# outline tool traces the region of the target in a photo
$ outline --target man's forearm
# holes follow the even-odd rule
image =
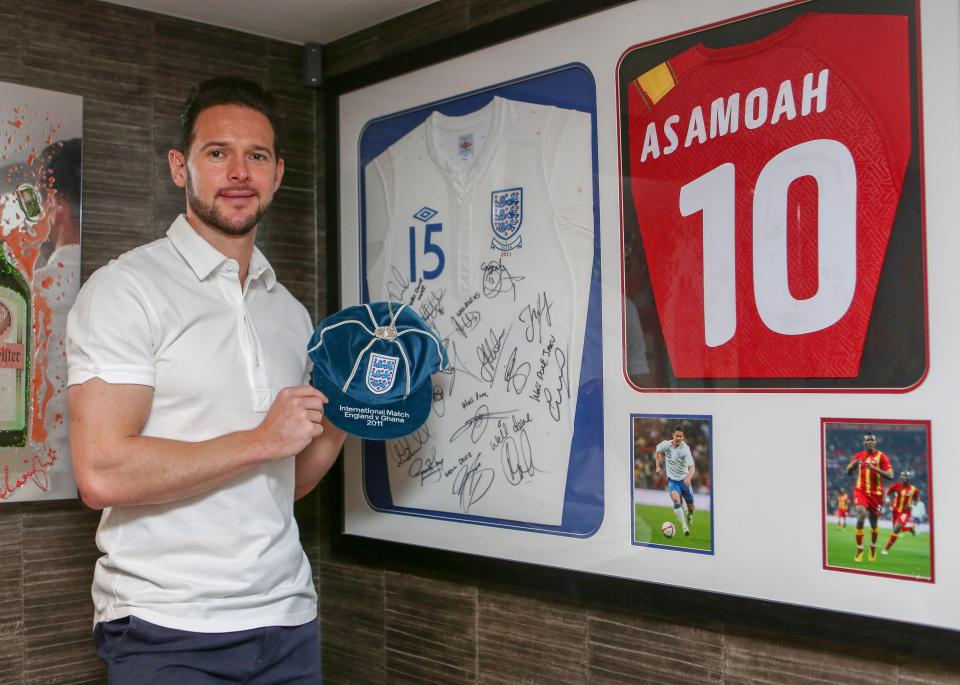
[[[141,435],[152,406],[153,388],[137,385],[112,385],[99,380],[92,380],[68,389],[72,457],[78,485],[84,502],[94,508],[171,502],[202,493],[222,485],[264,462],[291,457],[304,449],[322,430],[323,395],[313,388],[303,386],[281,389],[260,425],[253,429],[231,433],[201,441],[166,439]]]
[[[257,440],[253,431],[242,431],[199,442],[190,442],[141,436],[133,436],[118,440],[95,456],[74,455],[85,463],[86,475],[78,479],[82,497],[89,507],[97,508],[127,505],[160,504],[179,500],[209,491],[234,479],[258,465],[269,461],[269,448]]]

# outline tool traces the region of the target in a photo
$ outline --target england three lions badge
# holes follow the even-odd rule
[[[366,376],[366,386],[373,394],[380,395],[387,393],[392,388],[394,384],[399,363],[399,358],[375,353],[370,354]]]
[[[491,248],[505,252],[522,247],[522,238],[520,232],[523,220],[523,188],[515,188],[493,191],[491,195],[491,226],[494,235],[491,244]]]

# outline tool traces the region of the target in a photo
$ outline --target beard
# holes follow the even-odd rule
[[[257,226],[271,203],[264,204],[259,201],[256,210],[247,215],[230,220],[216,207],[215,203],[207,203],[194,193],[191,179],[188,172],[186,186],[188,206],[199,219],[209,226],[226,234],[234,236],[242,236],[247,234]]]

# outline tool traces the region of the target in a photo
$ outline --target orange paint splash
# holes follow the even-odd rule
[[[45,419],[47,408],[56,391],[54,384],[48,376],[48,363],[41,364],[49,359],[48,342],[51,338],[53,317],[53,312],[45,297],[41,294],[36,293],[33,299],[35,316],[34,323],[34,365],[32,382],[32,404],[33,408],[32,417],[31,440],[35,442],[43,442],[47,440],[48,436]]]
[[[28,282],[32,282],[36,264],[39,254],[39,246],[49,237],[50,227],[47,219],[43,218],[28,230],[22,224],[19,229],[14,230],[1,241],[6,245],[8,254],[20,268]],[[22,219],[22,215],[17,217]]]

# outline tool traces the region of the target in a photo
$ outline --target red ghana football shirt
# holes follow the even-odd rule
[[[910,150],[909,58],[906,16],[807,14],[768,37],[740,46],[716,50],[697,45],[638,77],[629,85],[628,106],[632,193],[661,325],[675,374],[680,378],[855,377],[858,373],[872,308]],[[736,131],[729,112],[736,112]],[[714,101],[721,103],[713,118]]]
[[[913,504],[919,495],[918,489],[914,485],[904,486],[902,482],[897,482],[890,486],[887,491],[888,495],[894,494],[894,500],[892,506],[893,512],[897,514],[904,513],[909,513],[912,509]]]
[[[883,489],[882,476],[864,465],[868,462],[886,472],[891,468],[891,464],[886,454],[878,450],[871,455],[864,450],[857,453],[854,457],[859,462],[855,488],[871,496],[883,496]]]

